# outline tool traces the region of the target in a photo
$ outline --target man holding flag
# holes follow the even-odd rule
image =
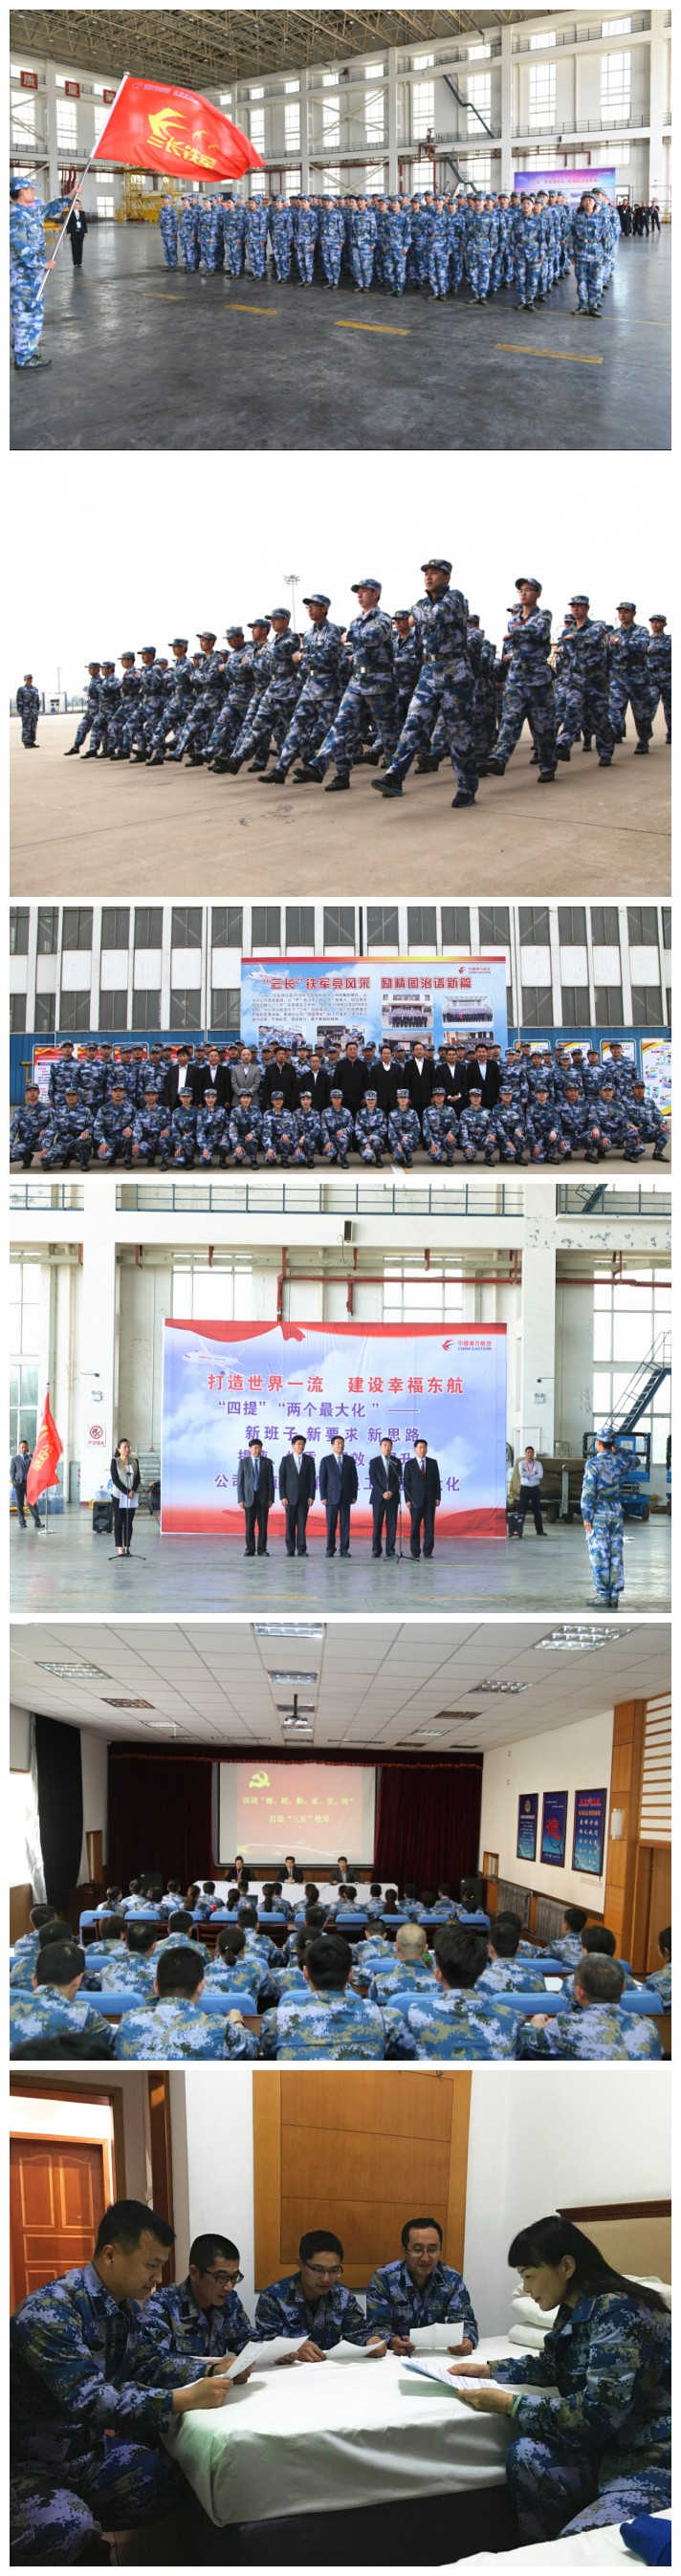
[[[40,1495],[57,1482],[56,1470],[63,1447],[50,1407],[49,1392],[47,1388],[45,1396],[43,1415],[26,1481],[26,1499],[30,1509],[37,1505]]]
[[[37,198],[31,177],[15,174],[10,181],[10,302],[11,332],[15,369],[48,368],[52,362],[38,354],[43,324],[45,276],[54,265],[54,258],[45,262],[44,222],[64,215],[67,221],[78,202],[79,190],[69,198],[43,203]]]

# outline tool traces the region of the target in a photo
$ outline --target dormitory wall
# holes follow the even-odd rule
[[[479,1852],[481,1865],[484,1850],[498,1855],[500,1877],[567,1903],[583,1903],[598,1913],[604,1905],[605,1865],[600,1878],[573,1871],[571,1864],[574,1791],[606,1787],[609,1793],[614,1713],[610,1710],[599,1716],[510,1743],[484,1754]],[[568,1790],[566,1864],[563,1868],[516,1858],[518,1800],[521,1795],[538,1794],[537,1854],[540,1849],[543,1793]]]

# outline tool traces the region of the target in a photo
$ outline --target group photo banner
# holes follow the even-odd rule
[[[241,957],[241,1040],[256,1049],[264,1043],[301,1041],[322,1051],[331,1040],[343,1046],[350,1040],[411,1044],[416,1038],[431,1039],[436,1047],[459,1037],[495,1042],[506,1052],[508,1037],[505,957],[493,954],[472,958],[392,961],[338,958],[297,958],[284,961],[256,956]]]
[[[359,1492],[352,1528],[370,1533],[369,1463],[383,1436],[391,1436],[395,1453],[405,1462],[420,1434],[439,1463],[443,1499],[437,1514],[436,1536],[506,1536],[506,1327],[402,1325],[195,1322],[172,1318],[164,1322],[161,1464],[161,1535],[243,1535],[243,1514],[237,1502],[237,1471],[251,1436],[259,1435],[277,1470],[295,1432],[303,1432],[317,1470],[337,1430],[357,1465]],[[326,1516],[317,1496],[308,1524],[310,1535],[324,1533]],[[283,1532],[284,1512],[277,1498],[269,1528]]]
[[[535,195],[538,190],[561,194],[571,206],[577,205],[583,195],[598,186],[614,205],[617,195],[615,166],[609,166],[592,169],[587,166],[567,169],[532,166],[514,173],[514,194]]]

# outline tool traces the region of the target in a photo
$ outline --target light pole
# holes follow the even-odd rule
[[[296,573],[291,573],[283,576],[284,581],[289,588],[291,593],[291,622],[293,630],[296,631],[296,587],[300,577]]]

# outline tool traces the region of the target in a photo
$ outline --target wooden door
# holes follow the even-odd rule
[[[106,2142],[14,2136],[10,2146],[10,2223],[11,2229],[12,2305],[16,2306],[27,2293],[91,2259],[99,2221],[114,2192],[111,2150]]]
[[[349,2287],[364,2287],[373,2270],[399,2253],[401,2228],[409,2215],[433,2215],[442,2226],[444,2259],[462,2269],[466,2194],[470,2074],[401,2069],[393,2071],[254,2071],[255,2273],[257,2289],[297,2266],[299,2239],[306,2229],[327,2224],[340,2237],[345,2249],[344,2280]]]

